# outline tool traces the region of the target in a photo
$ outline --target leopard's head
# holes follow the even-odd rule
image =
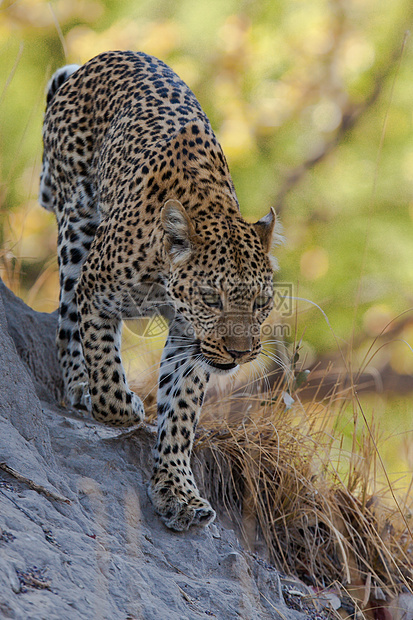
[[[168,200],[160,214],[165,236],[165,245],[170,264],[167,291],[177,310],[187,321],[197,340],[201,362],[214,372],[229,372],[240,364],[254,360],[261,351],[260,328],[273,306],[273,284],[274,260],[269,256],[274,240],[278,240],[276,216],[274,210],[254,224],[246,223],[237,211],[230,215],[198,216],[193,220],[178,200]]]

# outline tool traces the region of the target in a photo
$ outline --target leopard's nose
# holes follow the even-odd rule
[[[228,354],[232,356],[234,360],[236,360],[245,356],[251,353],[251,349],[243,350],[227,349]]]

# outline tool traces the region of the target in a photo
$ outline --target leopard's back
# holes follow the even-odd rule
[[[43,137],[46,165],[55,196],[59,196],[59,203],[53,207],[58,210],[67,200],[67,193],[72,191],[73,178],[83,178],[91,192],[97,193],[100,209],[105,213],[115,204],[119,203],[119,192],[126,191],[131,183],[136,185],[141,169],[148,172],[155,163],[153,153],[156,146],[169,142],[191,120],[195,120],[203,127],[206,134],[213,136],[211,127],[195,96],[185,83],[163,62],[143,53],[113,51],[100,54],[71,74],[55,93],[48,106],[45,117]]]

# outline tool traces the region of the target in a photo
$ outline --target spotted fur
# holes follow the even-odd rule
[[[154,471],[148,491],[154,506],[168,527],[181,531],[193,524],[208,524],[216,514],[207,501],[200,497],[191,469],[190,460],[196,426],[211,371],[228,373],[240,364],[253,360],[260,352],[259,327],[271,309],[273,271],[269,256],[275,221],[274,211],[254,225],[243,221],[226,161],[208,120],[192,92],[165,63],[142,53],[110,52],[98,56],[79,68],[73,65],[59,70],[49,84],[43,136],[44,150],[40,203],[55,212],[58,225],[58,252],[60,279],[59,326],[57,340],[68,405],[90,409],[95,419],[116,426],[132,426],[145,418],[141,400],[129,389],[120,356],[122,317],[159,311],[169,319],[169,334],[161,361],[158,395],[158,432]]]

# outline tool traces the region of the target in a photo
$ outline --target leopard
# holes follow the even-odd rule
[[[272,249],[281,236],[274,207],[256,223],[247,222],[242,216],[225,155],[198,100],[183,80],[166,63],[141,51],[107,51],[80,65],[67,65],[57,70],[48,84],[43,129],[43,154],[39,201],[43,207],[55,213],[58,231],[57,246],[60,287],[57,338],[58,356],[64,382],[65,406],[90,412],[96,421],[119,428],[142,425],[145,415],[143,402],[128,384],[121,357],[122,324],[126,317],[162,315],[169,329],[162,355],[157,386],[157,438],[153,453],[153,469],[147,491],[155,511],[169,529],[182,532],[192,526],[207,526],[217,516],[209,501],[201,496],[191,466],[193,445],[207,386],[212,374],[232,375],[240,366],[256,359],[261,351],[260,327],[273,308],[275,260]]]

